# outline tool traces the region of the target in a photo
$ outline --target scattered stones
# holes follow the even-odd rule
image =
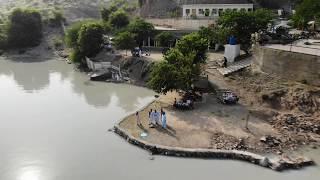
[[[277,138],[270,135],[266,136],[264,136],[260,138],[260,140],[261,142],[266,144],[271,147],[278,146],[280,145],[281,141],[281,140]]]

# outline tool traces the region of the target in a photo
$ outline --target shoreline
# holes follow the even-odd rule
[[[299,162],[293,162],[281,160],[277,160],[269,159],[268,157],[253,153],[245,151],[233,150],[221,150],[194,148],[196,149],[190,148],[172,147],[155,144],[148,143],[148,142],[134,137],[129,133],[125,130],[120,127],[117,123],[114,127],[114,132],[117,134],[129,143],[150,152],[153,155],[159,155],[177,157],[191,158],[214,159],[237,160],[248,162],[262,167],[269,168],[276,171],[282,171],[292,169],[300,169],[304,167],[315,165],[314,161],[307,159],[302,160]]]
[[[298,160],[294,161],[287,159],[275,158],[271,158],[259,154],[241,150],[227,150],[219,149],[197,148],[189,148],[173,146],[168,146],[149,142],[140,138],[136,138],[129,132],[125,129],[119,125],[126,120],[134,114],[130,114],[119,121],[117,121],[113,129],[115,133],[121,137],[129,143],[149,152],[153,155],[158,155],[176,157],[190,158],[211,159],[237,160],[250,163],[277,171],[281,171],[293,169],[299,169],[310,166],[316,165],[314,161],[310,159],[304,157]],[[138,111],[142,111],[146,109],[158,100],[155,99],[138,110]]]

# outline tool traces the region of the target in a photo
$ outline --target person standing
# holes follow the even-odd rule
[[[159,121],[160,117],[159,111],[158,113],[157,110],[154,110],[154,122],[155,124],[159,124],[160,125]]]
[[[149,125],[151,125],[153,121],[153,111],[151,108],[148,114],[149,116]]]
[[[163,111],[162,114],[162,126],[165,130],[167,126],[167,124],[166,113]]]
[[[137,110],[136,114],[137,124],[139,126],[143,125],[141,123],[139,112]]]

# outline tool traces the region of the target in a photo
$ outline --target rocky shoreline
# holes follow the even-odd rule
[[[114,132],[119,135],[123,138],[128,142],[139,147],[148,151],[154,155],[160,155],[180,157],[198,158],[215,159],[222,159],[239,160],[244,161],[277,171],[281,171],[291,169],[300,169],[307,166],[315,165],[314,161],[305,158],[301,158],[294,161],[289,159],[282,159],[278,160],[274,159],[270,159],[267,157],[252,153],[243,151],[233,150],[225,150],[203,149],[182,148],[178,147],[171,147],[154,144],[149,143],[143,140],[135,138],[123,129],[122,129],[118,124],[114,126]]]

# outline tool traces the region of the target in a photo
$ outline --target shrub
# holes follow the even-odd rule
[[[84,60],[85,56],[82,54],[80,50],[76,48],[77,49],[73,49],[69,57],[72,62],[76,63],[80,63],[82,64]]]
[[[39,11],[34,10],[30,9],[15,9],[12,13],[10,17],[10,21],[8,31],[8,43],[10,47],[15,48],[19,48],[36,46],[40,44],[42,36],[42,19],[40,14]]]

